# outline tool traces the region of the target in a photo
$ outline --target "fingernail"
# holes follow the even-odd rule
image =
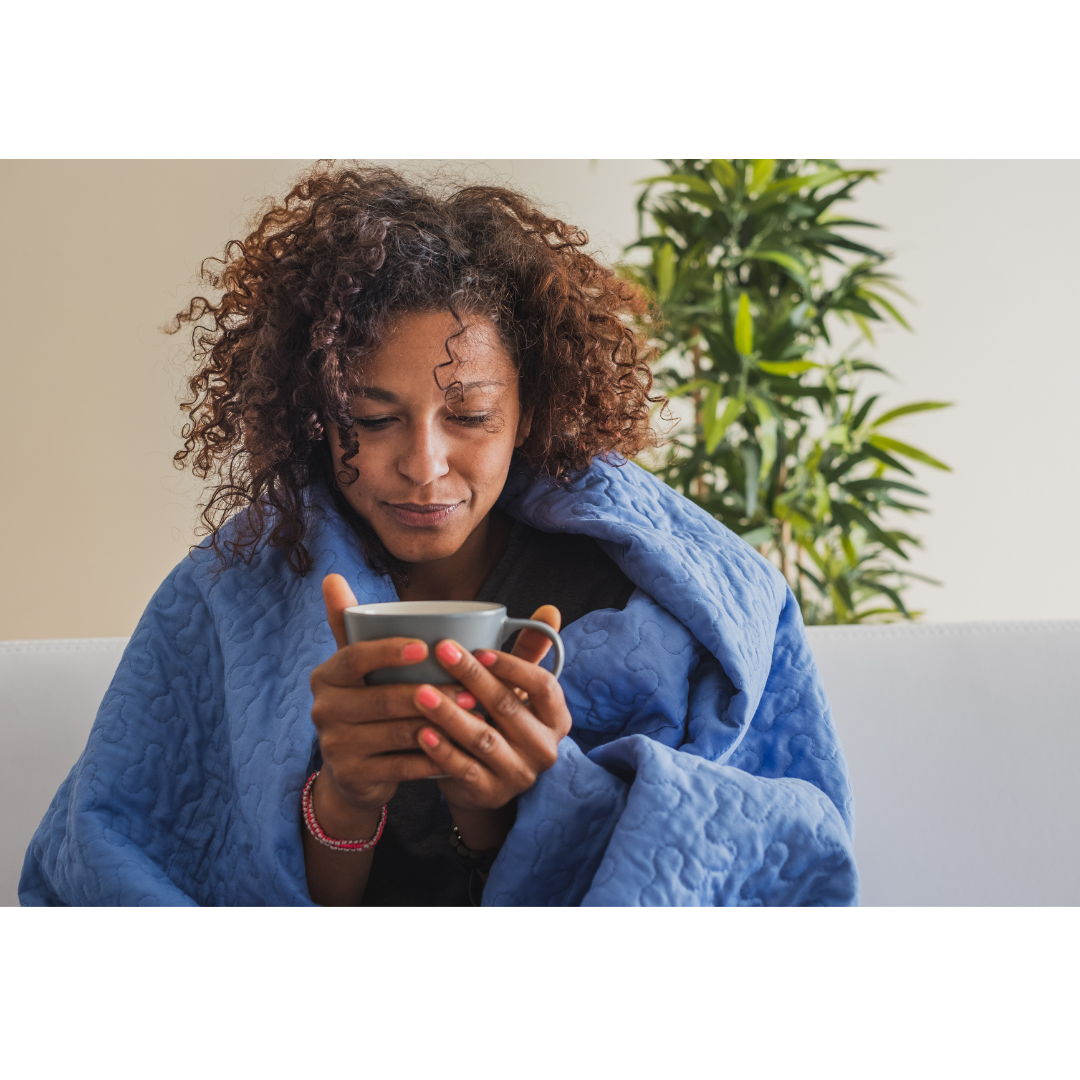
[[[457,704],[463,709],[470,710],[474,708],[477,703],[474,696],[466,692],[462,692],[457,695],[456,700]]]
[[[434,748],[439,744],[439,740],[436,734],[431,729],[423,729],[420,734],[421,740],[429,747]]]
[[[443,642],[438,645],[436,649],[436,654],[438,658],[450,664],[455,664],[459,662],[461,658],[461,653],[459,649],[449,642]]]
[[[424,644],[417,642],[412,642],[403,647],[402,652],[402,659],[410,661],[417,661],[423,659],[426,651]]]
[[[440,698],[437,692],[432,688],[428,686],[423,686],[417,693],[417,701],[423,706],[427,708],[434,708],[438,706]]]
[[[492,667],[495,663],[497,659],[496,653],[485,650],[481,650],[474,653],[477,659],[484,667]]]

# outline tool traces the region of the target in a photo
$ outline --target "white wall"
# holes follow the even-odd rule
[[[0,271],[0,363],[4,392],[0,397],[0,493],[6,520],[0,535],[0,638],[128,635],[153,589],[183,555],[192,537],[194,486],[170,468],[180,417],[175,405],[183,371],[175,362],[179,343],[157,331],[190,293],[199,258],[216,253],[263,196],[282,189],[302,162],[270,161],[0,161],[0,192],[10,217]],[[910,598],[932,620],[1080,617],[1080,572],[1075,555],[1080,438],[1072,415],[1080,384],[1071,317],[1078,276],[1080,162],[918,162],[884,163],[887,173],[861,197],[856,212],[889,227],[878,239],[897,253],[894,268],[918,303],[910,312],[916,333],[885,332],[876,357],[898,374],[899,385],[885,384],[891,403],[929,396],[958,401],[957,409],[907,420],[896,431],[955,466],[949,476],[920,469],[934,512],[912,523],[927,545],[914,568],[945,581],[945,588],[916,587]],[[473,180],[508,179],[589,232],[596,247],[612,258],[635,235],[635,181],[658,171],[655,161],[515,161],[440,164]]]
[[[878,183],[866,184],[855,215],[887,225],[880,242],[896,253],[893,268],[917,305],[906,308],[915,333],[894,330],[882,335],[876,357],[900,379],[888,401],[935,398],[957,402],[956,408],[898,421],[896,436],[923,447],[953,467],[951,475],[920,468],[920,480],[931,493],[932,515],[913,523],[926,548],[914,561],[915,569],[944,581],[944,587],[914,586],[911,601],[935,621],[1080,617],[1080,346],[1076,326],[1080,276],[1080,161],[898,161],[879,163],[887,170]]]

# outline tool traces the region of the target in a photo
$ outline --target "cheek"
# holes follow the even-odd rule
[[[485,486],[497,483],[501,486],[509,467],[514,449],[514,435],[505,431],[486,435],[483,439],[471,440],[471,445],[462,447],[455,455],[457,470],[477,486]]]

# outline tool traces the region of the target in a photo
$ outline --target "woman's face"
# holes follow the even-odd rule
[[[358,455],[349,463],[359,470],[358,479],[342,491],[349,504],[369,522],[390,554],[407,563],[420,563],[452,556],[490,511],[503,488],[514,448],[521,445],[528,433],[527,419],[521,415],[516,372],[493,325],[485,318],[467,317],[465,331],[450,342],[456,363],[437,372],[443,386],[460,379],[465,396],[449,402],[433,376],[434,369],[448,360],[444,344],[461,329],[457,320],[447,312],[403,316],[382,347],[366,362],[362,392],[353,399],[350,410],[357,419]],[[342,446],[335,427],[327,431],[337,471],[342,467]]]

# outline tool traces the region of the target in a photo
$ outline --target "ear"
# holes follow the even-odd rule
[[[520,448],[530,433],[534,410],[532,406],[523,411],[520,416],[515,443],[514,445],[515,449]]]

